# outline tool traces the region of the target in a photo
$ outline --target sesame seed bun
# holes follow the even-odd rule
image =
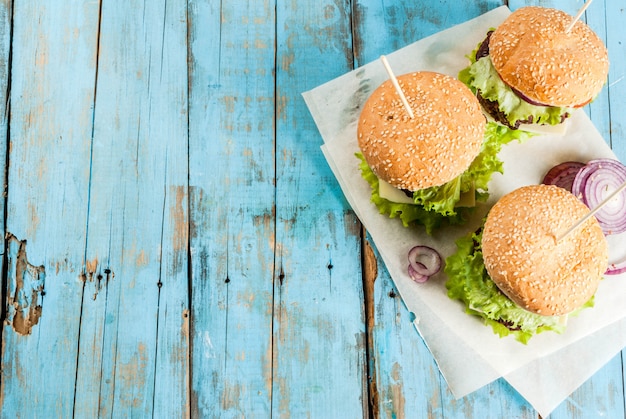
[[[396,77],[414,113],[414,119],[410,118],[391,82],[387,80],[374,91],[364,105],[357,127],[358,143],[364,157],[370,167],[377,176],[397,188],[413,191],[443,184],[463,173],[481,150],[486,122],[477,99],[464,84],[452,77],[434,72],[417,72]]]
[[[533,101],[550,106],[569,107],[579,107],[591,101],[600,91],[607,80],[609,64],[607,50],[602,40],[583,22],[577,21],[572,30],[566,34],[567,27],[571,24],[573,17],[563,11],[541,7],[523,7],[512,13],[492,34],[489,44],[490,55],[495,68],[504,82]]]
[[[482,248],[484,261],[488,274],[502,292],[522,308],[535,313],[548,316],[563,315],[571,312],[591,299],[608,265],[608,245],[597,220],[592,216],[580,227],[557,242],[557,238],[589,212],[588,208],[574,195],[562,188],[551,185],[534,185],[520,188],[508,193],[495,204],[489,213],[483,229]]]

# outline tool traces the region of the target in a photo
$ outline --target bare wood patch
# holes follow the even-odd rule
[[[366,239],[366,232],[364,227],[362,233],[363,241],[363,271],[364,291],[366,326],[367,330],[368,378],[369,405],[371,417],[375,418],[379,417],[379,396],[377,386],[376,367],[374,345],[375,310],[374,289],[374,285],[377,278],[378,269],[376,257],[370,244]]]
[[[11,325],[14,331],[21,335],[30,335],[34,326],[38,323],[42,313],[45,277],[45,267],[29,264],[26,251],[26,240],[19,240],[12,233],[7,233],[7,266],[6,323]]]
[[[403,384],[402,369],[401,365],[396,362],[393,365],[391,373],[391,376],[394,382],[391,387],[390,392],[392,396],[393,410],[395,413],[397,418],[403,418],[405,410],[405,402]]]

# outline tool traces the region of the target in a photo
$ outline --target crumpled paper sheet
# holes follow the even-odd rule
[[[555,164],[568,160],[587,161],[594,158],[615,156],[583,111],[576,111],[569,120],[566,135],[546,135],[535,137],[523,143],[511,143],[504,147],[500,155],[504,163],[504,175],[496,174],[490,184],[490,201],[478,209],[470,222],[462,227],[446,228],[431,237],[420,228],[404,228],[399,220],[380,215],[370,200],[370,186],[361,178],[357,158],[356,124],[361,107],[372,91],[388,77],[381,62],[373,62],[302,94],[324,140],[322,150],[352,208],[370,233],[393,280],[408,309],[416,316],[415,325],[434,357],[453,394],[462,397],[503,376],[544,418],[571,393],[626,346],[626,308],[622,296],[626,295],[626,275],[612,276],[602,281],[596,296],[596,306],[569,320],[565,334],[541,333],[524,346],[511,337],[501,339],[477,318],[466,314],[461,304],[448,298],[444,284],[446,279],[443,271],[422,285],[411,281],[406,272],[408,250],[417,243],[435,247],[445,258],[456,250],[454,240],[477,227],[490,206],[503,194],[523,185],[540,183],[546,171]],[[396,75],[421,70],[436,71],[454,76],[469,63],[466,56],[484,37],[489,28],[498,26],[511,11],[503,6],[462,24],[424,39],[386,56]],[[617,260],[626,256],[626,234],[610,239],[611,258]]]

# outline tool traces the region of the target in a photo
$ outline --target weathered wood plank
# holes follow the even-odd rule
[[[607,131],[604,135],[605,139],[609,140],[612,148],[621,161],[626,163],[626,123],[623,118],[626,113],[626,71],[626,30],[624,30],[624,22],[626,22],[626,8],[621,0],[605,0],[605,10],[603,16],[600,2],[600,10],[587,11],[587,15],[599,16],[595,17],[593,21],[605,18],[605,26],[597,26],[605,32],[607,47],[609,51],[610,65],[608,85],[608,92],[610,124]],[[592,113],[592,119],[596,122],[596,117]]]
[[[364,313],[360,258],[360,224],[343,198],[341,191],[320,150],[321,138],[300,94],[352,69],[352,42],[350,18],[350,1],[335,1],[299,2],[294,0],[277,3],[277,59],[276,78],[278,107],[276,117],[277,172],[276,176],[277,270],[279,274],[274,303],[274,380],[273,417],[367,417],[367,402]]]
[[[275,138],[274,112],[276,104],[274,78],[275,48],[275,5],[273,1],[248,0],[236,2],[189,2],[190,78],[190,197],[192,301],[192,395],[191,412],[194,417],[270,417],[272,412],[273,331],[272,327],[274,284],[280,275],[275,268]]]
[[[4,190],[6,183],[6,168],[8,145],[8,122],[10,106],[8,101],[10,96],[9,92],[10,84],[10,69],[9,65],[11,56],[12,4],[11,0],[2,0],[0,3],[0,140],[0,184]],[[5,237],[3,233],[0,238],[0,253],[1,257],[0,268],[0,272],[4,272]],[[1,231],[5,232],[5,200],[1,200],[0,207]],[[4,302],[4,287],[0,286],[0,302]]]
[[[612,76],[614,69],[612,68],[615,64],[615,58],[621,51],[609,47],[607,38],[611,35],[607,33],[608,23],[606,14],[609,6],[605,0],[598,0],[593,2],[593,7],[589,7],[581,19],[589,25],[603,41],[609,51],[610,70],[611,74],[607,83],[599,94],[597,98],[585,107],[585,111],[589,116],[600,133],[607,142],[611,143],[611,134],[610,130],[611,122],[611,114],[610,110],[611,104],[609,93]],[[577,11],[568,11],[571,13],[577,13]],[[558,5],[554,5],[551,7],[558,7]]]
[[[186,38],[186,1],[151,1],[140,4],[122,1],[102,3],[91,169],[84,297],[78,362],[76,412],[88,416],[95,414],[114,417],[162,415],[166,417],[182,417],[187,411],[188,350],[187,251],[187,180],[188,176],[187,105],[187,71]]]
[[[69,8],[54,5],[15,1],[13,5],[10,135],[10,154],[7,207],[7,232],[11,233],[8,251],[7,286],[11,293],[6,302],[9,310],[2,334],[2,411],[4,417],[18,417],[22,415],[33,417],[71,417],[73,409],[82,291],[81,275],[85,251],[89,172],[85,169],[89,163],[93,105],[98,12],[97,3]],[[28,315],[32,324],[16,322],[22,312]],[[21,306],[9,304],[16,296]]]
[[[434,2],[406,2],[395,0],[390,1],[372,0],[356,0],[354,9],[355,37],[354,41],[355,61],[358,67],[379,58],[383,54],[387,54],[427,36],[468,20],[503,4],[502,0],[486,0],[467,2],[444,1]]]

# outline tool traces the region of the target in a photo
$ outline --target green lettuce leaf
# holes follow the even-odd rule
[[[487,191],[489,182],[494,172],[503,173],[503,165],[498,155],[503,146],[513,141],[522,142],[536,135],[525,131],[513,130],[494,122],[486,123],[484,138],[481,150],[468,169],[462,176],[464,177],[466,182],[472,182],[477,190],[483,192]],[[482,200],[486,200],[486,197]]]
[[[541,316],[522,309],[502,293],[488,275],[484,265],[481,248],[482,231],[476,233],[472,233],[457,240],[457,252],[447,258],[444,270],[448,277],[445,285],[448,291],[448,296],[452,299],[459,300],[464,303],[466,312],[482,318],[485,324],[491,326],[494,332],[501,337],[512,335],[519,341],[525,344],[535,335],[544,331],[563,332],[566,326],[560,321],[560,317]],[[593,298],[573,314],[577,314],[581,309],[593,306]]]
[[[486,129],[481,151],[463,174],[444,185],[428,188],[414,192],[413,197],[415,204],[396,203],[380,197],[378,193],[378,179],[366,162],[361,153],[356,154],[361,161],[360,166],[362,176],[370,185],[372,192],[372,201],[378,208],[381,214],[385,214],[392,218],[400,217],[405,227],[414,224],[425,225],[428,235],[444,223],[451,225],[463,224],[470,214],[471,208],[455,206],[462,194],[475,189],[475,197],[478,202],[485,202],[488,197],[488,184],[494,172],[502,173],[502,163],[497,156],[502,146],[514,140],[522,142],[533,135],[519,130],[511,130],[496,123],[488,123]]]
[[[556,125],[562,123],[562,115],[571,113],[573,109],[561,107],[541,106],[533,105],[523,100],[507,85],[503,82],[495,69],[489,56],[476,60],[476,48],[469,57],[471,64],[458,74],[458,78],[474,92],[480,91],[481,96],[486,99],[497,103],[511,125],[515,126],[517,121],[527,121],[532,117],[533,123],[539,124]]]
[[[451,225],[462,224],[469,214],[469,209],[466,208],[454,214],[448,215],[444,215],[435,211],[428,211],[421,205],[402,203],[396,203],[380,197],[379,192],[379,182],[378,178],[369,166],[360,152],[355,154],[361,161],[359,166],[361,171],[362,177],[369,183],[371,190],[371,200],[376,206],[381,214],[387,215],[391,218],[399,218],[405,227],[415,224],[423,225],[428,235],[430,235],[445,222]]]
[[[413,199],[416,204],[423,206],[425,210],[437,212],[445,216],[456,215],[456,210],[455,205],[460,199],[461,192],[468,192],[472,187],[471,183],[464,182],[463,176],[460,176],[440,186],[423,189],[413,193]]]

